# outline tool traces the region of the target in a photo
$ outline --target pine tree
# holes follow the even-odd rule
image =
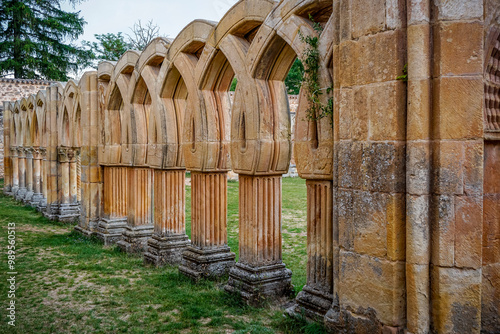
[[[85,23],[79,12],[66,12],[62,10],[60,4],[61,0],[0,0],[0,76],[14,75],[15,78],[67,81],[69,72],[76,72],[80,68],[87,66],[92,53],[71,43],[82,34]],[[68,0],[74,5],[82,0]]]

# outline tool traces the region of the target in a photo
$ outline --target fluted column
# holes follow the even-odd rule
[[[12,169],[12,177],[11,192],[14,197],[17,193],[19,189],[19,175],[18,152],[17,147],[12,147],[11,149]]]
[[[70,149],[69,162],[69,179],[70,199],[70,203],[74,203],[74,204],[78,203],[78,176],[77,159],[79,152],[79,150],[75,148],[71,148],[73,149]]]
[[[234,264],[235,256],[227,245],[227,172],[208,173],[191,172],[192,198],[192,239],[191,244],[183,254],[182,264],[179,268],[180,272],[194,279],[198,279],[204,277],[214,277],[226,274]]]
[[[24,147],[19,147],[17,148],[18,156],[18,170],[19,184],[19,188],[17,192],[16,193],[16,199],[18,200],[22,200],[26,194],[27,191],[26,186],[26,171],[25,162],[26,160]]]
[[[69,147],[59,147],[58,151],[59,159],[60,190],[59,201],[59,213],[57,217],[58,220],[68,222],[74,222],[79,216],[79,205],[72,201],[72,192],[71,188],[72,178],[74,176],[70,170],[71,168],[71,163],[75,158],[75,152],[73,148]]]
[[[185,230],[185,170],[155,170],[154,183],[154,232],[152,238],[148,240],[148,247],[147,251],[144,255],[144,262],[158,266],[164,265],[165,263],[174,264],[180,264],[183,252],[189,244],[189,240]]]
[[[43,198],[41,186],[42,186],[41,181],[41,159],[42,159],[39,147],[35,147],[33,150],[33,195],[31,198],[30,205],[36,207]]]
[[[105,245],[113,244],[122,239],[123,233],[127,224],[127,194],[129,193],[128,184],[128,172],[129,168],[125,167],[115,167],[105,166],[103,169],[103,217],[98,223],[96,235],[99,239],[103,241]]]
[[[33,195],[34,194],[33,189],[33,148],[29,147],[25,148],[26,160],[25,159],[26,169],[26,192],[25,196],[23,200],[26,203],[30,203]]]
[[[147,241],[152,235],[153,231],[152,190],[153,179],[154,177],[153,170],[148,168],[134,168],[128,169],[128,186],[129,190],[127,209],[128,213],[127,218],[127,225],[123,233],[123,239],[117,243],[121,250],[127,252],[141,252],[145,250]]]
[[[45,209],[47,205],[48,181],[47,183],[48,177],[48,172],[47,149],[45,148],[40,148],[40,163],[41,165],[40,180],[41,198],[39,202],[37,207],[39,211],[41,211]]]
[[[321,319],[331,307],[333,300],[333,218],[332,181],[328,180],[307,180],[307,253],[308,257],[307,268],[307,282],[303,289],[298,295],[296,299],[299,307],[304,309],[309,317]]]
[[[239,229],[239,261],[232,270],[231,268],[228,285],[224,288],[231,292],[239,292],[243,298],[252,304],[258,304],[264,296],[281,295],[291,292],[291,271],[287,269],[282,261],[281,210],[281,175],[261,176],[251,176],[239,174],[239,210],[240,214]]]

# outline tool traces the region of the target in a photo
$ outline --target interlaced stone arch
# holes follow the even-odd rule
[[[37,205],[50,219],[80,220],[77,230],[88,235],[96,234],[107,243],[117,242],[126,251],[145,251],[145,262],[182,264],[180,272],[194,278],[231,273],[226,290],[239,292],[250,303],[263,296],[285,293],[290,286],[290,273],[281,260],[281,175],[287,171],[293,147],[299,175],[307,180],[308,270],[307,284],[297,297],[298,307],[288,311],[295,314],[304,308],[307,316],[325,320],[330,327],[347,333],[360,329],[372,333],[407,331],[414,333],[446,332],[455,326],[468,333],[494,327],[497,291],[498,265],[491,229],[498,219],[498,193],[494,190],[498,136],[498,1],[407,1],[243,0],[236,3],[218,23],[197,20],[187,25],[175,40],[155,39],[142,53],[127,51],[118,62],[102,62],[97,72],[86,72],[78,83],[52,84],[44,93],[5,105],[6,189],[23,201],[36,196],[36,161],[41,160],[42,199]],[[301,89],[295,127],[291,129],[283,80],[296,57],[302,58],[307,47],[299,35],[319,37],[319,79],[321,88],[333,87],[333,119],[310,120],[307,95],[311,93]],[[240,199],[240,259],[237,265],[226,241],[226,174],[231,169],[239,173]],[[184,171],[191,171],[193,213],[192,241],[187,238],[184,225]],[[239,80],[232,105],[227,92],[234,75]],[[408,84],[396,79],[408,62]],[[313,21],[324,27],[321,34],[314,29]],[[328,103],[329,94],[321,94],[321,104]],[[78,167],[77,152],[81,152],[82,167]],[[40,159],[35,159],[37,146],[41,150]],[[474,316],[462,317],[471,310]]]

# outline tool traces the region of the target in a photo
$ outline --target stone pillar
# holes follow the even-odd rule
[[[43,198],[42,191],[41,186],[42,188],[41,179],[41,156],[40,149],[37,147],[33,149],[33,195],[30,202],[31,206],[37,207],[39,203]]]
[[[24,203],[30,203],[33,195],[34,194],[33,189],[33,150],[30,146],[30,148],[25,148],[26,158],[26,192],[25,196],[23,200]]]
[[[69,165],[69,181],[70,199],[70,203],[74,204],[79,202],[78,201],[78,169],[77,162],[79,151],[78,149],[74,148],[70,150],[72,151],[70,158]]]
[[[181,273],[195,280],[202,278],[208,278],[221,276],[227,273],[234,264],[235,254],[231,252],[227,244],[227,172],[221,172],[217,173],[191,172],[192,192],[192,237],[191,244],[183,254],[182,261],[182,265],[178,268]]]
[[[19,188],[17,192],[16,193],[16,200],[23,200],[25,196],[27,191],[26,186],[26,172],[25,163],[26,159],[25,155],[25,151],[23,147],[19,147],[17,148],[18,156],[18,168],[19,184]]]
[[[128,173],[128,190],[129,188],[127,209],[128,209],[127,225],[123,234],[123,239],[117,242],[121,250],[128,253],[135,252],[141,252],[146,249],[147,241],[152,235],[153,231],[152,192],[153,176],[152,169],[146,168],[129,168]]]
[[[18,160],[19,162],[18,156],[18,152],[17,147],[12,147],[11,149],[12,169],[12,177],[11,192],[12,196],[16,195],[19,189],[19,167]]]
[[[40,180],[41,198],[37,206],[38,211],[44,211],[47,206],[47,195],[48,191],[47,187],[48,173],[47,168],[48,170],[47,152],[46,148],[41,148],[39,149],[40,153],[40,159],[41,167]]]
[[[60,183],[60,198],[59,213],[57,217],[58,221],[70,222],[74,222],[78,218],[79,214],[79,205],[71,201],[71,177],[70,166],[71,162],[75,160],[75,152],[72,148],[68,147],[59,147],[58,153],[59,155]]]
[[[104,187],[103,192],[103,218],[99,221],[96,234],[99,239],[103,241],[105,245],[113,244],[122,239],[123,233],[127,225],[127,194],[129,193],[128,184],[128,172],[129,168],[125,167],[111,167],[105,166],[103,169]]]
[[[144,262],[158,266],[166,264],[180,264],[182,259],[182,253],[190,243],[185,230],[185,170],[155,170],[154,183],[154,232],[152,238],[148,240],[148,246],[147,251],[144,255]]]
[[[330,308],[333,301],[333,228],[332,213],[333,209],[332,186],[333,181],[327,180],[307,180],[307,253],[308,257],[307,268],[307,283],[296,297],[297,304],[286,312],[300,314],[303,309],[308,317],[319,320],[323,317]]]
[[[281,209],[281,175],[261,176],[254,176],[239,174],[239,211],[240,215],[239,228],[239,261],[230,271],[228,284],[224,287],[227,291],[240,293],[244,300],[252,304],[259,304],[263,298],[273,296],[282,296],[290,293],[292,288],[291,283],[291,272],[282,261]]]

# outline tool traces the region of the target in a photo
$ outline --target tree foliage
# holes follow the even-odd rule
[[[127,34],[125,37],[121,31],[116,34],[112,33],[96,34],[94,35],[98,42],[83,41],[83,45],[92,52],[93,67],[97,67],[99,61],[107,60],[116,61],[129,49],[134,49],[142,52],[150,42],[155,38],[160,36],[159,31],[160,30],[159,26],[150,21],[144,26],[139,19],[130,29],[132,31],[132,35]]]
[[[98,42],[83,41],[83,45],[87,47],[92,51],[93,55],[93,59],[98,61],[105,60],[117,61],[131,46],[125,39],[121,32],[116,33],[118,34],[109,33],[101,34],[96,34],[94,35]]]
[[[290,95],[298,95],[301,87],[304,75],[304,67],[301,61],[297,58],[294,62],[285,80],[285,84],[287,88],[287,93]]]
[[[61,81],[69,80],[67,74],[71,72],[77,72],[79,68],[86,67],[91,56],[90,51],[72,44],[83,32],[85,22],[78,12],[66,12],[60,9],[61,0],[1,0],[0,5],[0,76],[14,75],[15,78],[56,80]],[[81,0],[68,0],[74,5],[81,2]]]

